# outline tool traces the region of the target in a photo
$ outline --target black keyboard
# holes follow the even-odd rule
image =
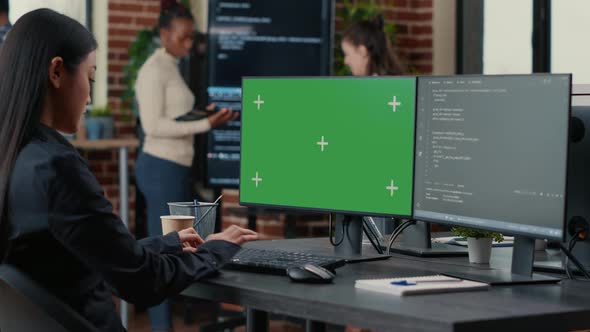
[[[333,270],[344,265],[346,260],[337,257],[329,256],[324,256],[302,252],[291,252],[275,250],[269,250],[246,248],[242,248],[231,260],[225,267],[232,269],[260,273],[282,275],[286,275],[287,268],[294,266],[300,266],[309,263],[321,266],[328,269]]]

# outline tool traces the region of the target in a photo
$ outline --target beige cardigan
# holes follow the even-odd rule
[[[175,118],[186,113],[192,109],[195,100],[194,96],[184,81],[179,71],[176,58],[166,52],[165,48],[160,48],[146,61],[139,71],[135,87],[135,92],[139,108],[139,113],[142,126],[145,133],[145,139],[143,151],[156,157],[168,160],[184,166],[190,166],[194,155],[193,142],[194,134],[206,132],[211,128],[207,119],[187,122],[176,122]]]

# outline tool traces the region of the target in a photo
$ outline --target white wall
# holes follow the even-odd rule
[[[573,73],[573,83],[578,84],[590,84],[590,1],[586,0],[560,0],[558,1],[552,1],[552,23],[551,46],[552,50],[551,55],[551,66],[552,72],[559,73]]]
[[[10,19],[13,23],[24,14],[35,9],[44,8],[49,8],[75,19],[79,21],[81,24],[86,25],[86,0],[10,0]],[[100,0],[103,1],[107,0]]]
[[[207,28],[208,20],[207,22],[208,14],[208,0],[191,0],[191,9],[196,21],[196,27],[198,31],[206,33],[207,32]]]
[[[100,107],[107,106],[108,102],[108,0],[94,0],[92,3],[92,30],[98,43],[98,47],[96,51],[96,57],[97,69],[93,89],[92,104]]]
[[[483,65],[485,74],[497,74],[532,73],[532,34],[533,28],[532,24],[533,6],[532,0],[484,0],[484,50]]]
[[[108,0],[94,0],[91,5],[93,5],[92,30],[98,43],[97,56],[97,65],[96,82],[93,87],[92,103],[95,105],[107,106],[107,93],[108,89],[107,80],[108,63],[107,65],[108,53]],[[13,23],[26,13],[39,8],[49,8],[75,19],[86,26],[86,0],[10,0],[10,19]]]

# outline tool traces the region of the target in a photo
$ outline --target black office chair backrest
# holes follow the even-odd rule
[[[10,265],[0,265],[0,332],[38,331],[55,332],[99,332],[96,328],[71,308],[41,287],[26,275]]]

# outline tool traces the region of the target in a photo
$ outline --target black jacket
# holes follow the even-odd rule
[[[42,126],[35,138],[26,144],[19,154],[10,179],[8,200],[11,248],[6,261],[18,267],[59,298],[68,304],[102,331],[124,331],[112,300],[113,293],[129,302],[150,305],[157,304],[169,296],[177,294],[197,279],[212,274],[238,251],[240,246],[224,241],[210,241],[202,245],[196,254],[182,252],[178,234],[174,232],[162,237],[155,237],[136,241],[118,217],[113,214],[111,205],[104,195],[101,187],[76,149],[55,130]]]

